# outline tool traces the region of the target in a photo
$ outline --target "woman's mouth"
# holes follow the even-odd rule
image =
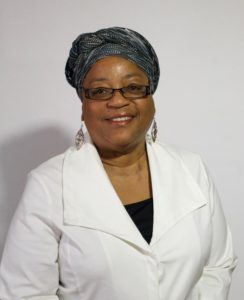
[[[129,124],[134,117],[132,116],[115,116],[113,117],[105,119],[110,123],[113,124],[121,125],[119,126],[124,125],[125,125]]]
[[[133,118],[131,117],[125,116],[127,117],[116,117],[109,120],[111,120],[115,122],[118,122],[130,120]]]

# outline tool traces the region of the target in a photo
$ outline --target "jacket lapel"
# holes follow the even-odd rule
[[[196,183],[191,176],[183,166],[179,158],[173,157],[164,149],[156,144],[147,144],[147,149],[150,167],[153,193],[154,209],[154,214],[153,237],[149,246],[138,230],[123,206],[110,181],[104,169],[101,161],[94,145],[88,139],[80,150],[70,148],[67,152],[65,156],[63,168],[63,190],[64,212],[64,223],[67,225],[81,226],[105,232],[113,235],[125,240],[146,251],[150,251],[150,247],[159,240],[162,235],[188,213],[206,204],[206,200],[200,190]]]
[[[105,232],[116,236],[132,243],[145,250],[149,250],[149,246],[139,233],[134,223],[131,219],[115,191],[103,167],[102,163],[94,145],[88,141],[82,147],[79,151],[71,148],[67,152],[64,160],[63,173],[63,190],[64,212],[64,224],[71,225],[81,226]]]
[[[188,170],[178,154],[172,150],[168,151],[163,146],[156,144],[147,144],[147,150],[149,159],[152,185],[154,205],[154,219],[153,236],[150,245],[155,244],[162,236],[166,232],[189,213],[202,206],[207,203],[206,199],[197,183]]]

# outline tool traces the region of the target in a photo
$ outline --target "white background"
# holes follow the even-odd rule
[[[234,274],[230,300],[244,300],[244,288],[243,284],[244,272],[243,266],[244,250],[243,232],[244,140],[243,136],[244,120],[243,88],[244,70],[244,0],[236,0],[163,0],[145,1],[139,0],[109,1],[93,0],[89,1],[75,0],[0,0],[0,135],[1,139],[0,150],[0,254],[1,254],[10,220],[24,188],[27,172],[48,158],[65,150],[73,141],[73,137],[80,124],[80,104],[75,92],[66,82],[64,75],[64,66],[72,41],[78,34],[111,26],[120,26],[132,28],[143,34],[152,44],[158,54],[161,66],[161,79],[155,97],[160,140],[200,153],[207,164],[214,178],[222,199],[227,219],[232,229],[236,252],[239,257],[239,264]]]

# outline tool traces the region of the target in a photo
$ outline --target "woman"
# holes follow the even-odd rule
[[[66,66],[66,78],[76,90],[82,102],[82,122],[86,124],[87,132],[84,136],[82,127],[76,136],[76,145],[63,154],[51,159],[30,173],[26,189],[11,225],[0,269],[0,296],[1,300],[18,299],[119,300],[195,300],[199,299],[218,300],[227,299],[232,272],[236,263],[232,248],[231,234],[226,223],[214,185],[199,156],[155,142],[157,130],[154,119],[155,109],[152,95],[157,87],[159,76],[158,59],[153,49],[146,39],[136,32],[125,28],[114,27],[80,35],[73,43]],[[146,134],[151,125],[151,134]]]

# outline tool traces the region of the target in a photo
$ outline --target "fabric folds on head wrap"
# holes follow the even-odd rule
[[[160,73],[158,59],[156,54],[150,43],[140,34],[130,29],[119,27],[112,27],[99,30],[93,33],[85,33],[78,36],[72,45],[66,65],[65,70],[65,74],[68,82],[78,91],[82,86],[83,81],[87,73],[93,64],[99,60],[107,56],[120,56],[133,62],[143,70],[149,79],[151,91],[153,94],[157,87]]]

